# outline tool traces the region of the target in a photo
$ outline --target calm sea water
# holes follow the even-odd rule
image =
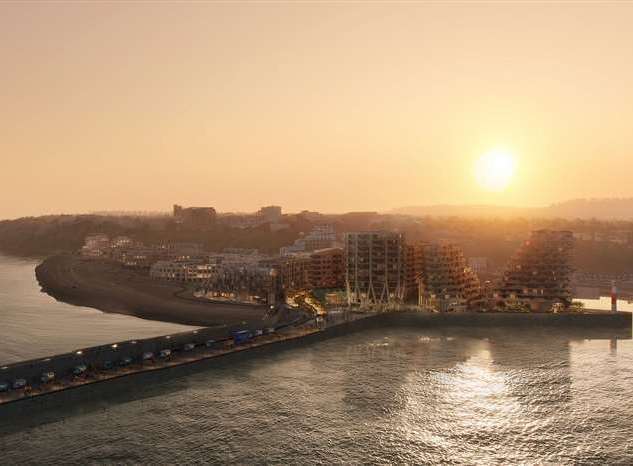
[[[117,314],[108,314],[90,308],[78,307],[62,303],[41,292],[33,273],[38,261],[14,258],[0,255],[0,365],[66,352],[82,347],[129,339],[155,336],[189,330],[192,327],[145,320]]]
[[[159,464],[232,463],[331,464],[335,463],[484,464],[633,464],[633,341],[581,340],[576,335],[538,331],[400,328],[368,331],[305,344],[213,361],[157,374],[146,374],[71,392],[63,403],[11,416],[0,410],[0,464]]]
[[[607,341],[577,341],[534,332],[493,331],[475,336],[458,329],[445,329],[443,334],[419,329],[393,329],[353,334],[293,348],[202,365],[189,374],[179,371],[93,387],[82,401],[70,401],[48,414],[48,423],[3,434],[0,438],[0,449],[4,464],[62,463],[75,464],[109,464],[270,463],[297,464],[368,463],[555,464],[633,464],[633,346],[630,341],[619,341],[616,349]],[[0,422],[7,429],[7,417]],[[38,413],[29,415],[33,423]]]

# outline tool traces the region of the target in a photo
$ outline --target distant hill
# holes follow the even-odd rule
[[[439,205],[419,206],[410,206],[395,209],[388,213],[417,216],[427,216],[442,217],[446,216],[455,217],[500,217],[504,218],[509,217],[532,217],[534,213],[543,209],[533,209],[508,206],[480,205],[454,205],[443,204]]]
[[[594,218],[604,220],[633,220],[633,198],[611,199],[581,199],[571,200],[541,208],[526,208],[507,206],[481,205],[445,205],[411,206],[394,209],[389,213],[418,216],[446,216],[469,217],[492,217],[509,218],[514,217],[537,218],[548,218],[589,219]]]
[[[582,199],[572,200],[557,204],[553,204],[546,209],[550,216],[566,218],[587,218],[608,219],[629,220],[633,219],[633,198],[623,198],[621,199]]]

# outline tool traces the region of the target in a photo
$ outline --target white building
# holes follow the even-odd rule
[[[336,234],[332,225],[315,225],[311,231],[302,238],[297,239],[292,245],[280,248],[280,256],[287,256],[303,252],[309,252],[321,249],[336,247]]]
[[[111,241],[110,246],[113,248],[126,248],[131,247],[134,245],[134,241],[129,237],[125,236],[117,236]]]
[[[260,217],[263,221],[273,223],[278,223],[282,216],[282,208],[279,206],[267,206],[260,208],[256,215]]]
[[[209,280],[213,275],[216,268],[215,264],[187,261],[169,261],[161,260],[153,264],[150,269],[150,277],[154,279],[181,282],[203,282]]]
[[[108,236],[104,234],[94,234],[86,237],[84,245],[81,249],[81,255],[85,257],[100,257],[106,255],[110,247],[110,240]]]
[[[226,267],[254,267],[259,266],[262,261],[268,261],[272,259],[271,256],[262,254],[257,250],[246,250],[242,251],[234,249],[234,250],[228,249],[221,253],[212,254],[208,255],[208,261]]]

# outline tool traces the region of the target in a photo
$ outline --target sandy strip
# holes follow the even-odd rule
[[[86,260],[74,255],[65,254],[50,257],[36,268],[36,275],[42,290],[57,299],[70,304],[95,308],[105,312],[114,312],[148,319],[189,325],[202,326],[229,325],[243,323],[261,323],[267,310],[266,306],[257,306],[198,302],[176,296],[183,289],[178,285],[151,280],[145,273],[126,269],[115,263],[100,261]]]

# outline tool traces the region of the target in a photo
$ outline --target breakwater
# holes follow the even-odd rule
[[[301,315],[293,321],[272,327],[257,328],[252,326],[225,326],[202,328],[191,331],[144,339],[122,341],[109,344],[77,349],[71,352],[8,365],[0,367],[0,382],[3,386],[0,392],[0,404],[12,402],[112,379],[141,372],[153,371],[219,356],[261,345],[299,336],[313,331],[312,319]],[[247,332],[251,337],[237,345],[235,341],[235,332]]]
[[[505,328],[539,330],[552,333],[563,332],[576,339],[632,339],[632,313],[523,314],[519,313],[432,313],[407,311],[375,314],[346,312],[332,315],[322,322],[302,317],[293,322],[275,327],[248,329],[254,337],[238,345],[232,336],[237,327],[214,327],[141,340],[131,340],[81,349],[68,353],[0,367],[0,383],[7,383],[9,390],[0,394],[0,403],[14,402],[144,372],[160,370],[208,359],[284,344],[304,344],[349,333],[378,328],[397,327],[444,328],[449,334],[452,327],[467,327],[474,336],[488,336],[500,332]],[[28,388],[12,389],[13,384],[18,380],[23,380]],[[42,375],[53,372],[56,379],[44,382]],[[74,376],[73,371],[79,366],[85,366],[85,372]],[[160,359],[160,352],[169,350],[169,356]],[[151,358],[143,358],[151,352]]]

